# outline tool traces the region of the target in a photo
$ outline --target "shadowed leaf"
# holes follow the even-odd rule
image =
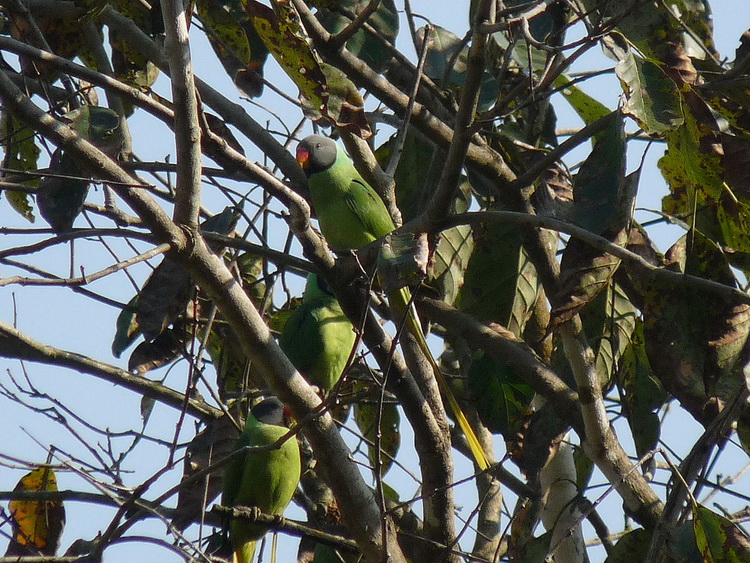
[[[239,430],[232,422],[229,417],[225,415],[219,419],[209,422],[204,430],[198,433],[188,446],[183,467],[183,482],[214,463],[232,453],[235,444],[240,434]],[[183,530],[190,524],[199,519],[204,509],[222,492],[224,468],[220,468],[203,477],[179,487],[178,499],[172,522],[178,530]]]
[[[256,31],[244,9],[240,0],[223,0],[219,2],[212,0],[197,0],[196,5],[198,16],[207,28],[206,35],[213,49],[227,73],[242,92],[249,97],[261,96],[263,89],[263,67],[268,55],[268,50]]]
[[[394,46],[399,29],[399,21],[397,8],[393,0],[382,0],[373,14],[366,20],[367,26],[359,28],[346,43],[346,49],[361,59],[377,72],[381,72],[391,59],[390,51],[386,45]],[[322,25],[331,33],[335,35],[345,28],[353,20],[342,12],[357,15],[369,4],[369,0],[343,0],[336,3],[335,9],[319,9],[317,16]],[[377,35],[373,33],[365,27],[371,28]]]
[[[378,453],[375,447],[378,432],[380,436],[380,447],[381,451],[380,458],[382,465],[382,474],[386,473],[390,468],[399,449],[400,443],[400,434],[399,430],[400,416],[397,405],[392,402],[382,402],[382,409],[377,401],[358,401],[354,406],[354,419],[358,427],[367,441],[368,456],[371,466],[375,467]],[[380,427],[379,432],[377,425],[378,410],[381,410]]]
[[[480,419],[490,432],[503,435],[507,440],[520,430],[524,414],[528,408],[534,395],[533,390],[506,367],[499,364],[491,357],[485,354],[479,354],[473,361],[469,372],[468,381],[469,390],[475,402]]]
[[[573,192],[574,202],[572,218],[575,223],[595,234],[601,234],[605,231],[616,233],[629,223],[629,215],[627,219],[622,216],[630,210],[621,209],[621,200],[625,190],[625,170],[626,160],[624,122],[619,117],[610,122],[606,130],[582,165],[573,180]]]
[[[118,316],[116,323],[116,333],[111,346],[112,352],[115,357],[119,358],[124,350],[126,350],[137,338],[142,333],[136,319],[136,315],[138,310],[138,304],[139,296],[135,295],[122,310]]]
[[[643,324],[639,323],[630,345],[625,351],[620,364],[619,375],[624,393],[624,401],[627,408],[625,412],[634,440],[638,457],[655,448],[660,436],[660,422],[656,412],[667,399],[666,392],[652,371],[644,345]]]
[[[540,290],[536,271],[522,247],[519,233],[516,227],[498,222],[493,222],[474,229],[474,251],[468,265],[458,301],[459,309],[476,316],[479,320],[497,322],[509,328],[517,336],[521,335],[527,321],[531,315]]]
[[[167,365],[181,356],[181,353],[184,348],[183,342],[178,337],[173,330],[167,329],[162,332],[152,341],[145,341],[140,343],[130,355],[128,363],[128,370],[142,376],[151,371]]]

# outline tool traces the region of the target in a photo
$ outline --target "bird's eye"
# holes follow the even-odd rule
[[[316,143],[315,147],[316,149],[320,149],[322,146],[322,144],[320,143]]]

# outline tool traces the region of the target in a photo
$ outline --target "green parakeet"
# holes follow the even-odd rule
[[[301,141],[296,150],[297,161],[308,177],[310,192],[321,230],[331,248],[336,251],[358,249],[391,232],[395,226],[382,199],[360,175],[349,158],[336,142],[326,137],[311,135]],[[489,468],[489,461],[429,349],[414,307],[409,305],[411,297],[408,287],[389,294],[390,305],[398,315],[405,315],[407,329],[414,336],[423,352],[430,362],[439,386],[446,399],[453,414],[466,437],[476,463],[483,470]]]
[[[268,514],[282,514],[290,502],[299,482],[301,469],[300,454],[296,440],[292,437],[275,449],[248,453],[234,460],[226,469],[222,504],[229,507],[238,505],[253,506]],[[273,396],[262,401],[251,410],[244,430],[235,447],[235,451],[248,446],[261,446],[274,444],[289,431],[283,424],[283,404]],[[230,538],[237,563],[251,563],[258,541],[268,529],[261,525],[234,519],[230,525]]]
[[[290,316],[284,326],[279,342],[282,349],[296,367],[310,382],[326,392],[332,391],[346,366],[356,339],[353,327],[323,279],[314,274],[308,275],[302,303]]]
[[[50,165],[50,172],[57,176],[46,176],[42,178],[36,197],[40,213],[57,234],[70,231],[75,220],[82,210],[89,188],[89,181],[73,158],[61,149],[54,151]],[[67,119],[82,138],[86,139],[112,158],[116,158],[121,150],[124,140],[118,114],[111,109],[94,106],[85,106],[66,115]]]

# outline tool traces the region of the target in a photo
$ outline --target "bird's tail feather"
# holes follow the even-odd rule
[[[400,315],[405,315],[405,322],[408,330],[415,338],[422,352],[427,358],[433,369],[439,387],[448,402],[448,406],[465,436],[475,462],[482,471],[490,468],[490,462],[473,430],[448,384],[437,362],[429,349],[414,306],[411,302],[411,291],[407,288],[403,288],[389,296],[391,304]]]

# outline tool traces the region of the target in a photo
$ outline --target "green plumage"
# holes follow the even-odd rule
[[[327,392],[331,391],[338,381],[347,363],[356,339],[352,324],[343,312],[336,298],[321,287],[321,281],[314,273],[308,276],[302,303],[290,316],[286,322],[279,341],[281,347],[297,369],[313,384]]]
[[[297,160],[307,175],[312,199],[322,233],[333,250],[340,251],[360,248],[391,232],[395,227],[383,201],[362,177],[341,148],[331,139],[313,134],[299,143],[297,150]],[[489,461],[429,349],[414,307],[410,306],[411,294],[407,287],[388,294],[390,306],[396,317],[405,317],[407,330],[417,341],[421,349],[433,368],[436,380],[448,403],[449,407],[464,433],[478,467],[483,470],[489,468]]]
[[[265,513],[281,515],[290,502],[299,482],[301,468],[299,448],[293,436],[276,449],[248,453],[234,460],[226,469],[222,504],[226,506],[255,506]],[[263,401],[252,409],[243,432],[236,444],[235,451],[248,446],[261,446],[273,444],[288,432],[282,421],[283,406],[275,397]],[[230,523],[230,538],[235,554],[235,560],[239,563],[251,563],[258,541],[268,529],[261,525],[235,520]]]
[[[381,198],[361,176],[343,150],[338,150],[338,146],[329,139],[313,136],[331,143],[337,149],[334,162],[324,170],[316,170],[314,164],[309,170],[309,186],[314,206],[322,232],[331,248],[338,251],[360,248],[389,233],[395,228],[394,224]]]

